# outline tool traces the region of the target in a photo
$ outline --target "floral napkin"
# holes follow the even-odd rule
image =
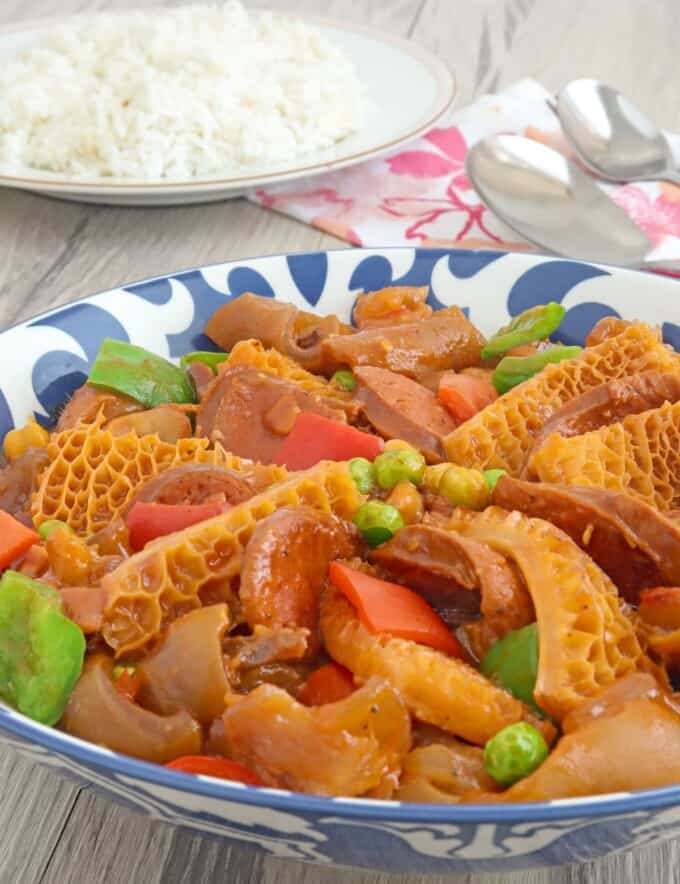
[[[568,153],[556,116],[549,106],[550,93],[536,81],[524,78],[498,94],[482,96],[469,107],[453,112],[429,133],[383,157],[346,169],[254,192],[249,198],[263,206],[291,216],[358,246],[402,245],[530,250],[534,248],[511,230],[483,205],[463,172],[467,149],[482,137],[494,133],[518,133],[535,139]],[[662,182],[624,185],[601,185],[646,233],[654,245],[655,257],[680,257],[680,187]]]

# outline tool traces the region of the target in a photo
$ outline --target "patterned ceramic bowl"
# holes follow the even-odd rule
[[[109,336],[130,341],[172,358],[188,350],[207,349],[201,331],[208,316],[226,300],[248,290],[348,319],[354,293],[393,284],[430,285],[432,306],[459,304],[467,309],[473,322],[489,333],[526,307],[554,299],[568,307],[561,333],[565,343],[581,343],[592,323],[604,315],[636,317],[662,326],[666,339],[680,349],[680,286],[670,279],[542,256],[482,252],[394,248],[266,257],[194,269],[96,294],[8,329],[0,337],[0,438],[16,422],[23,423],[31,411],[44,420],[85,377],[102,338]],[[0,706],[0,731],[4,742],[39,763],[98,787],[102,792],[153,817],[281,857],[359,867],[437,873],[517,869],[586,860],[680,834],[680,786],[639,792],[523,805],[464,806],[422,805],[355,799],[325,799],[270,789],[256,789],[203,777],[192,777],[126,757],[67,736]]]

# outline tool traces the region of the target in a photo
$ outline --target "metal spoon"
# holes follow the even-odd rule
[[[654,268],[680,271],[680,260],[665,260],[665,255],[652,255],[653,246],[646,234],[632,222],[625,212],[608,197],[585,172],[558,152],[536,141],[518,135],[493,135],[481,140],[469,151],[466,161],[466,173],[482,200],[509,226],[529,241],[542,249],[572,258],[638,268]]]
[[[579,79],[568,84],[557,95],[555,108],[566,136],[583,162],[600,177],[616,181],[664,180],[680,184],[680,160],[675,157],[667,136],[628,99],[614,88],[593,79]]]

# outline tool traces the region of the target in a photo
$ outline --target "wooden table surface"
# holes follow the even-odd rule
[[[267,0],[268,7],[314,12],[367,23],[415,40],[438,52],[456,70],[462,103],[523,76],[535,76],[553,90],[574,77],[593,76],[614,83],[643,105],[661,126],[680,132],[680,105],[677,88],[677,0],[380,0]],[[96,207],[63,202],[0,189],[0,323],[9,324],[49,307],[130,280],[196,265],[261,254],[340,247],[338,240],[239,200],[187,208],[139,209]],[[0,749],[0,883],[129,884],[228,882],[232,884],[386,884],[387,880],[415,884],[421,877],[327,870],[274,860],[145,820]],[[527,883],[536,884],[607,884],[680,882],[679,847],[672,842],[586,865],[526,873],[473,875],[464,879],[470,884]],[[0,0],[0,24],[44,16],[91,10],[159,5],[152,0]]]

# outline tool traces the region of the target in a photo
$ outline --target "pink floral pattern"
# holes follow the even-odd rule
[[[463,169],[468,148],[462,133],[455,125],[441,129],[433,129],[423,139],[428,145],[432,145],[437,150],[408,150],[394,154],[387,160],[391,173],[398,175],[406,175],[419,178],[437,178],[446,176],[452,186],[464,191],[471,188]]]
[[[465,160],[469,147],[488,133],[518,132],[566,152],[568,152],[555,116],[548,105],[549,92],[533,80],[523,80],[497,95],[481,97],[472,107],[453,113],[448,120],[413,143],[379,159],[289,185],[281,185],[254,193],[251,198],[265,207],[290,215],[355,245],[376,246],[405,244],[518,250],[531,249],[485,207],[465,176]],[[655,246],[677,237],[680,250],[680,187],[664,184],[649,183],[606,188],[615,200],[647,234]]]
[[[680,201],[662,189],[657,196],[638,185],[626,185],[617,189],[612,193],[612,197],[617,204],[626,211],[633,221],[641,227],[655,245],[660,244],[666,236],[672,235],[680,238]],[[674,190],[680,190],[676,186]]]

